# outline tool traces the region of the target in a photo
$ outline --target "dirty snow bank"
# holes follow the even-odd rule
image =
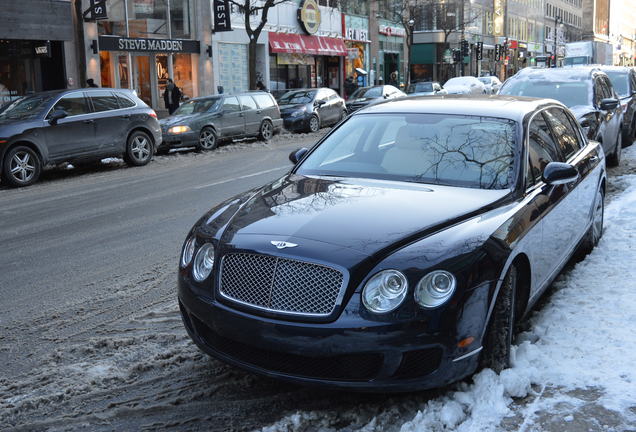
[[[530,330],[518,335],[513,355],[513,366],[499,375],[488,369],[474,375],[472,383],[458,383],[443,395],[423,402],[415,413],[403,415],[397,424],[391,422],[397,407],[388,402],[387,407],[364,424],[349,425],[346,429],[367,431],[394,430],[404,432],[426,431],[565,430],[621,430],[636,425],[636,352],[632,344],[636,329],[636,175],[611,178],[626,189],[606,207],[605,233],[598,247],[588,256],[555,282],[553,292],[547,303],[530,318]],[[296,412],[261,431],[266,432],[320,430],[338,430],[342,428],[343,412],[330,419],[331,414],[314,412]],[[633,159],[636,155],[636,148],[630,148],[624,153]],[[579,423],[578,416],[588,416]]]

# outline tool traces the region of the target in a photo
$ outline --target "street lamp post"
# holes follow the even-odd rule
[[[409,33],[408,50],[408,65],[406,85],[405,90],[409,85],[411,81],[412,57],[412,53],[414,36],[413,34],[415,21],[412,18],[408,20]]]
[[[562,24],[562,20],[560,16],[555,16],[554,29],[554,58],[553,67],[557,67],[557,62],[558,56],[557,52],[558,46],[558,30],[560,25]]]

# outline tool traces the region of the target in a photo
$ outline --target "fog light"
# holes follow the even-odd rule
[[[198,282],[205,280],[211,273],[214,262],[214,258],[215,251],[213,245],[210,243],[205,243],[198,251],[195,256],[194,261],[192,272],[194,279]]]
[[[417,285],[414,293],[415,301],[421,306],[427,308],[434,308],[439,306],[448,300],[452,295],[456,286],[456,278],[450,273],[443,270],[436,270],[423,277]]]

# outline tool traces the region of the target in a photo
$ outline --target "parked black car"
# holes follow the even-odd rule
[[[556,99],[568,106],[586,132],[588,138],[601,142],[607,157],[608,164],[615,166],[620,163],[622,147],[621,143],[623,115],[619,100],[607,75],[597,67],[581,66],[573,67],[541,69],[527,68],[520,71],[505,82],[499,92],[503,95],[514,95]]]
[[[195,98],[184,103],[170,116],[160,121],[163,138],[163,144],[159,151],[164,152],[171,148],[186,147],[196,147],[200,150],[211,150],[217,147],[220,140],[229,140],[247,137],[258,137],[264,140],[268,140],[281,130],[282,122],[278,105],[272,95],[263,91],[251,91],[238,94],[225,94]]]
[[[347,102],[347,107],[348,113],[353,113],[359,109],[378,102],[390,99],[406,96],[406,94],[397,88],[391,85],[379,85],[375,86],[358,88],[350,97]]]
[[[23,97],[15,101],[0,113],[0,160],[2,164],[2,181],[12,186],[26,186],[36,182],[45,166],[66,161],[74,163],[111,157],[122,157],[130,165],[146,165],[152,158],[157,146],[161,144],[162,137],[156,113],[149,107],[131,90],[103,88],[48,91]]]
[[[329,88],[318,88],[316,89],[305,89],[295,90],[285,93],[279,100],[279,104],[285,128],[291,131],[301,131],[316,132],[323,126],[327,126],[337,123],[347,115],[345,101],[335,91]]]
[[[407,88],[406,93],[409,96],[440,95],[447,94],[446,90],[444,90],[440,83],[436,81],[420,81],[411,83]]]
[[[632,67],[610,66],[600,66],[601,70],[606,73],[611,81],[615,91],[620,99],[620,103],[623,113],[623,128],[622,126],[623,147],[631,145],[636,138],[636,72]]]
[[[442,386],[473,373],[479,366],[500,370],[508,364],[514,325],[547,288],[578,247],[591,250],[602,235],[606,175],[603,151],[598,142],[588,141],[568,109],[556,101],[526,98],[425,96],[380,103],[353,114],[309,150],[302,149],[289,155],[295,167],[283,178],[230,199],[208,211],[192,228],[183,246],[178,275],[178,298],[184,324],[191,338],[206,353],[244,369],[285,380],[336,387],[396,391]]]

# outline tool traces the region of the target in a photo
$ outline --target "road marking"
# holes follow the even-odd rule
[[[284,169],[289,169],[289,166],[282,166],[249,174],[237,177],[216,182],[204,185],[196,186],[192,189],[200,189],[215,186],[226,183],[234,181],[252,177],[268,173]]]

